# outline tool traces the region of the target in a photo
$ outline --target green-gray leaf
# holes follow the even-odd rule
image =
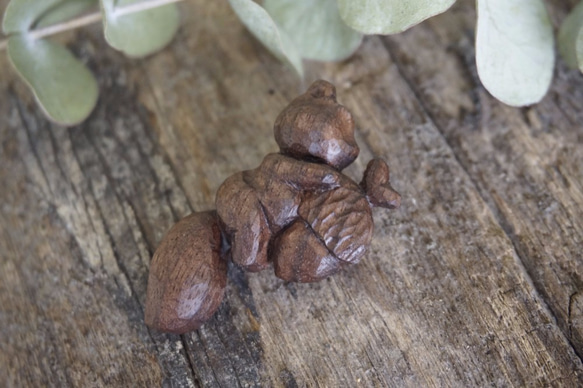
[[[338,4],[341,17],[352,28],[365,34],[393,34],[401,32],[431,17],[444,12],[456,1],[454,0],[344,0],[338,0]]]
[[[77,16],[82,14],[91,8],[98,5],[98,0],[66,0],[55,6],[38,19],[35,28],[42,28],[69,20]]]
[[[144,1],[136,0],[101,0],[101,6],[104,17],[104,30],[105,38],[110,45],[131,57],[142,57],[153,53],[163,48],[172,40],[179,26],[179,14],[175,3],[130,14],[123,14],[123,8]]]
[[[478,17],[476,39],[476,58],[478,74],[484,86],[494,97],[511,106],[523,106],[532,104],[541,100],[548,90],[552,77],[554,64],[553,33],[549,18],[542,0],[477,0]]]
[[[229,0],[231,6],[242,22],[253,35],[276,57],[296,70],[300,77],[303,77],[303,71],[302,60],[296,48],[291,40],[284,31],[278,28],[275,22],[270,16],[262,7],[251,0]]]
[[[298,49],[300,55],[304,58],[323,61],[338,61],[348,57],[359,47],[363,35],[348,27],[342,20],[338,12],[337,0],[265,0],[264,5],[265,10],[269,13],[279,27],[285,31]]]
[[[8,55],[12,64],[19,74],[31,88],[37,100],[49,118],[63,125],[72,125],[83,121],[90,113],[96,104],[98,93],[97,83],[90,71],[65,48],[55,43],[44,40],[35,40],[22,36],[13,36],[8,39]]]
[[[3,31],[6,35],[14,33],[23,32],[29,30],[37,20],[40,17],[46,12],[63,0],[11,0],[5,11],[3,21]]]
[[[559,51],[569,67],[576,68],[583,72],[583,0],[574,9],[563,22],[560,29],[558,39]]]

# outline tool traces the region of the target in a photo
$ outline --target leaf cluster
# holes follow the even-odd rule
[[[164,47],[174,36],[180,22],[175,0],[12,0],[5,11],[2,28],[8,39],[8,56],[16,71],[32,90],[38,102],[49,118],[64,125],[76,124],[85,119],[95,106],[98,96],[97,83],[89,70],[64,47],[43,38],[67,28],[102,20],[105,39],[109,45],[131,57],[144,57]],[[457,0],[263,0],[262,4],[252,0],[228,0],[232,8],[249,31],[273,54],[303,77],[303,59],[322,61],[340,61],[350,56],[360,45],[365,34],[386,35],[400,33],[430,17],[445,12]],[[479,77],[484,86],[494,97],[511,106],[524,106],[538,102],[544,97],[551,83],[555,59],[553,30],[543,0],[476,0],[477,16],[476,39],[476,62]],[[583,72],[583,0],[564,21],[558,33],[558,50],[568,65]]]
[[[299,75],[303,75],[302,58],[325,61],[343,60],[356,50],[365,34],[394,34],[404,31],[430,17],[445,12],[456,0],[264,0],[263,7],[251,0],[229,0],[231,5],[244,24],[273,54],[294,68]],[[544,97],[551,83],[555,60],[553,30],[543,0],[476,0],[477,14],[476,43],[476,59],[478,74],[484,86],[494,97],[511,106],[524,106],[538,102]],[[573,11],[565,21],[559,32],[559,51],[569,66],[583,70],[583,1]]]
[[[72,125],[83,121],[94,108],[98,97],[98,86],[93,74],[70,51],[60,44],[39,37],[43,32],[48,35],[54,30],[63,27],[63,23],[84,14],[85,21],[102,20],[105,38],[110,46],[132,57],[140,57],[148,55],[162,48],[172,39],[179,25],[179,15],[175,4],[169,4],[149,9],[140,6],[143,2],[129,0],[12,0],[5,11],[2,27],[4,34],[8,35],[7,52],[11,63],[19,75],[31,89],[39,104],[50,119],[64,125]],[[86,15],[92,9],[98,11]]]

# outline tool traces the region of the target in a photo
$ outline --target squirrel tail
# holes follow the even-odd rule
[[[180,334],[196,329],[212,316],[219,307],[223,298],[227,279],[227,263],[224,257],[221,232],[216,211],[194,213],[184,218],[174,225],[161,242],[153,257],[150,267],[146,301],[145,318],[146,325],[161,331]]]

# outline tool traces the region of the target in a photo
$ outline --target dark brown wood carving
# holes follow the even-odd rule
[[[372,159],[366,168],[362,182],[358,184],[340,172],[357,158],[359,149],[354,137],[354,122],[349,110],[337,103],[335,86],[321,80],[314,82],[306,92],[291,102],[275,120],[274,134],[281,153],[269,154],[256,169],[237,173],[227,179],[218,190],[216,200],[217,211],[195,213],[181,220],[165,236],[153,257],[149,277],[145,317],[147,325],[162,331],[182,333],[196,329],[212,316],[221,303],[226,285],[227,258],[250,272],[262,271],[273,264],[276,276],[288,282],[316,282],[334,274],[344,267],[359,262],[370,244],[374,228],[371,207],[399,208],[400,196],[389,184],[389,166],[382,159]]]

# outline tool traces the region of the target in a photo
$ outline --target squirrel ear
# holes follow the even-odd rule
[[[311,85],[307,91],[313,98],[324,98],[331,99],[336,103],[336,89],[334,85],[326,81],[322,80],[317,80]]]
[[[373,206],[382,207],[390,209],[395,209],[400,207],[400,202],[401,198],[400,194],[391,187],[389,179],[390,177],[390,172],[389,167],[384,160],[376,158],[370,161],[364,173],[362,182],[360,184],[364,190],[369,201]]]

